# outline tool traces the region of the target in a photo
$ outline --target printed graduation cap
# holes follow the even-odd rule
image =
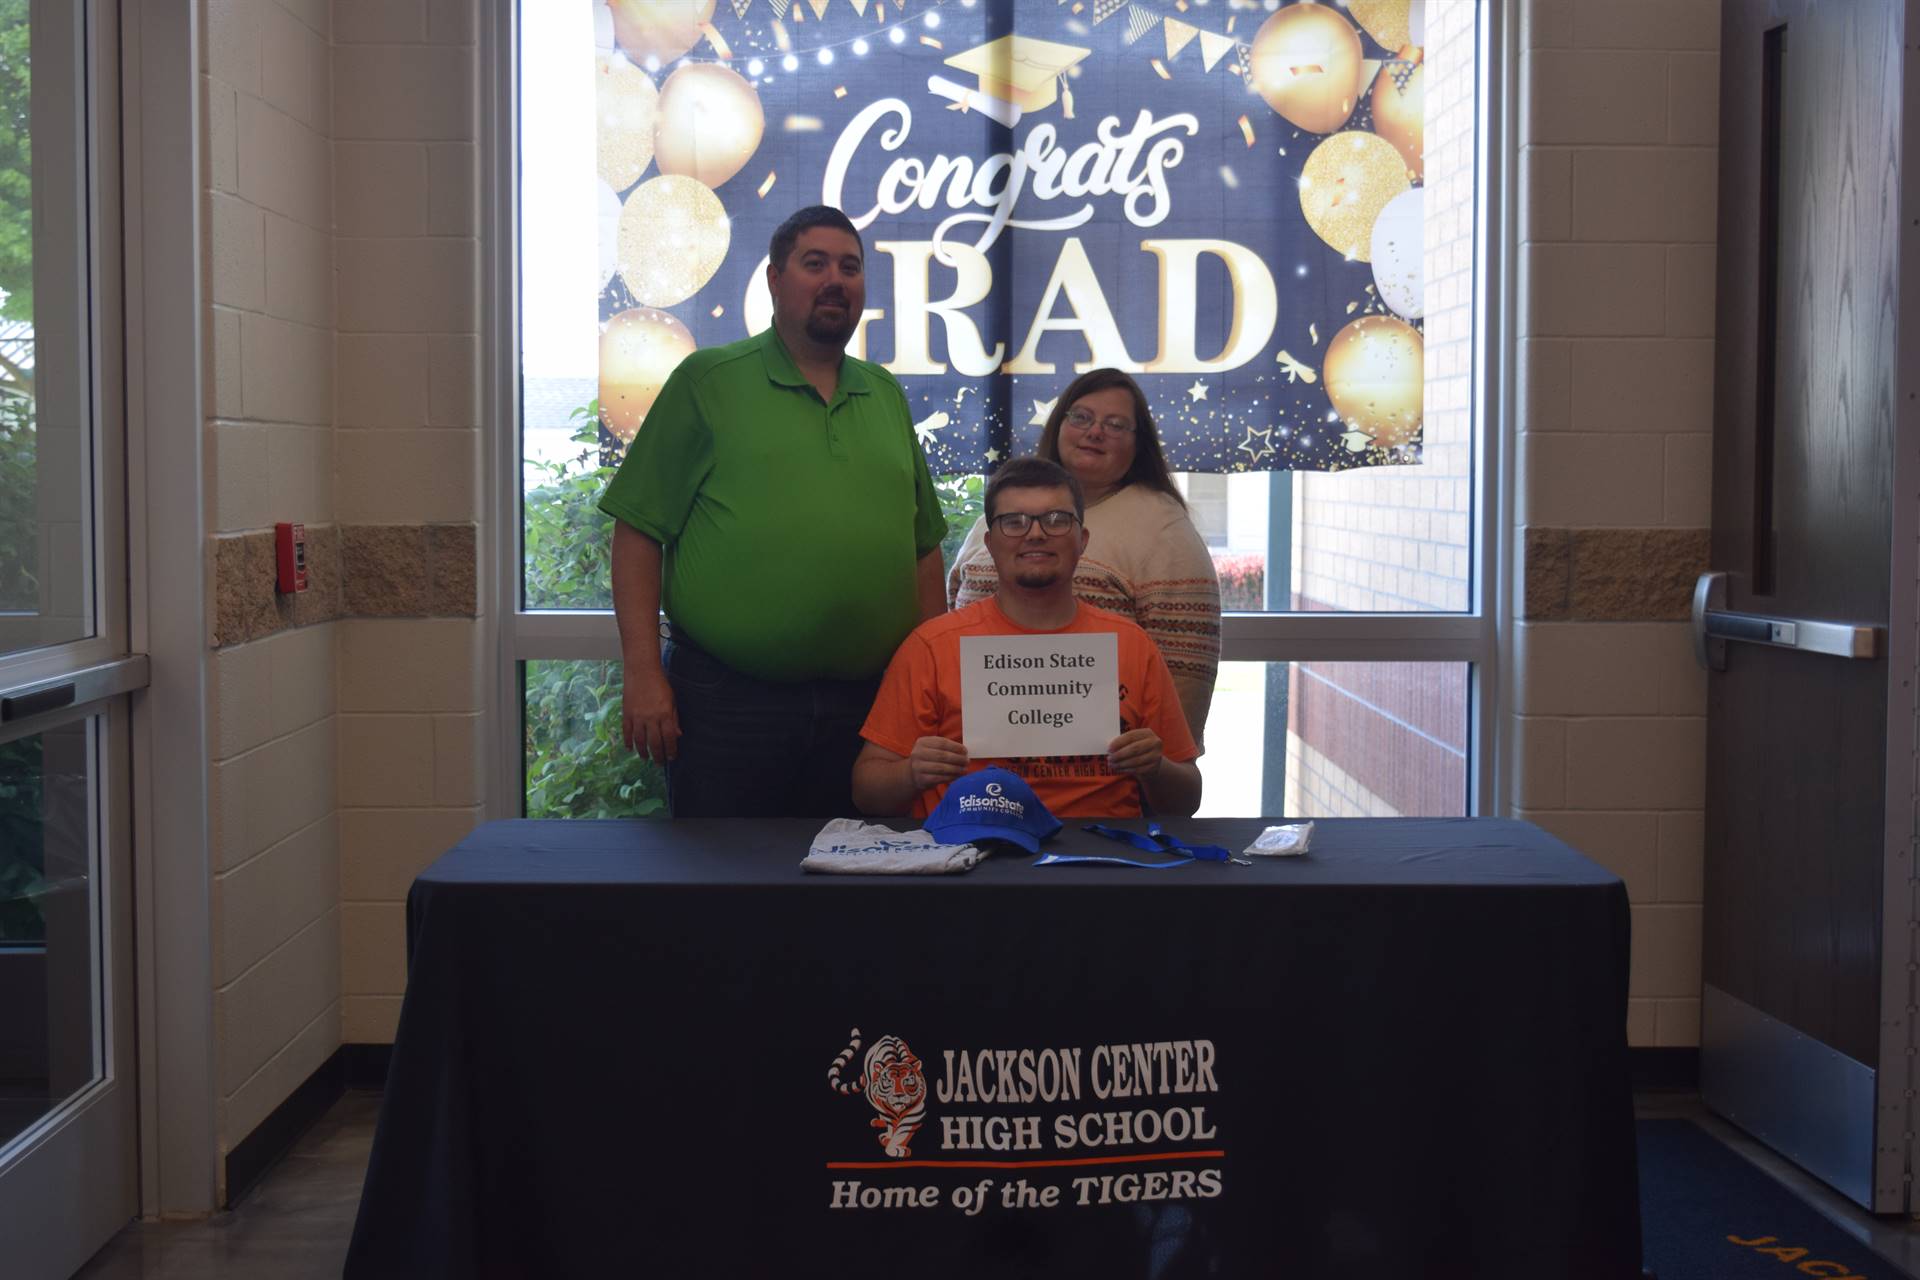
[[[1091,50],[1020,35],[1007,35],[946,59],[946,64],[977,78],[977,91],[942,81],[928,84],[935,92],[987,114],[1011,127],[1023,113],[1045,108],[1057,101],[1059,78],[1090,54]]]

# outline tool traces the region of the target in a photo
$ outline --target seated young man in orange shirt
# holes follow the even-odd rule
[[[1027,457],[1010,460],[995,474],[985,493],[987,544],[1000,578],[996,596],[920,624],[894,655],[861,733],[866,742],[852,769],[854,803],[866,814],[928,816],[951,781],[975,769],[998,765],[1026,779],[1048,810],[1060,817],[1139,816],[1144,806],[1156,814],[1186,817],[1198,808],[1202,787],[1195,746],[1167,666],[1150,637],[1132,621],[1080,602],[1073,594],[1074,570],[1087,545],[1082,488],[1070,474],[1053,462]],[[961,636],[1102,633],[1117,635],[1120,734],[1108,744],[1106,755],[972,760],[963,744],[959,655]]]

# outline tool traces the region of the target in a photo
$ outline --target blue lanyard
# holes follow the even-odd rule
[[[1119,865],[1151,869],[1165,869],[1187,865],[1196,860],[1223,862],[1236,861],[1224,847],[1191,845],[1165,831],[1158,822],[1150,823],[1146,835],[1098,824],[1089,824],[1082,828],[1090,833],[1129,845],[1140,852],[1181,855],[1174,861],[1149,862],[1106,855],[1044,855],[1034,866],[1088,864]]]

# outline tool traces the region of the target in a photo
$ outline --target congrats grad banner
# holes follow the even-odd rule
[[[664,379],[687,353],[762,331],[772,314],[764,279],[768,239],[783,218],[806,204],[836,205],[860,228],[867,248],[866,311],[850,349],[899,377],[934,472],[971,474],[1034,446],[1055,399],[1077,373],[1105,365],[1132,371],[1144,387],[1175,471],[1334,470],[1420,461],[1423,396],[1423,0],[1348,0],[1343,4],[1194,0],[599,0],[596,67],[601,264],[600,404],[606,445],[616,452],[639,431]]]

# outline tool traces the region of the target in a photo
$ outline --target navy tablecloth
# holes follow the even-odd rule
[[[791,821],[499,822],[478,829],[416,880],[408,904],[410,979],[347,1272],[348,1277],[864,1276],[1315,1277],[1637,1277],[1640,1235],[1625,1027],[1629,909],[1621,881],[1528,823],[1474,819],[1320,821],[1309,857],[1161,870],[1031,866],[1031,857],[997,857],[963,877],[804,876],[797,865],[817,824]],[[1242,848],[1263,825],[1255,819],[1174,823],[1185,839]],[[1056,851],[1126,853],[1069,825]]]

